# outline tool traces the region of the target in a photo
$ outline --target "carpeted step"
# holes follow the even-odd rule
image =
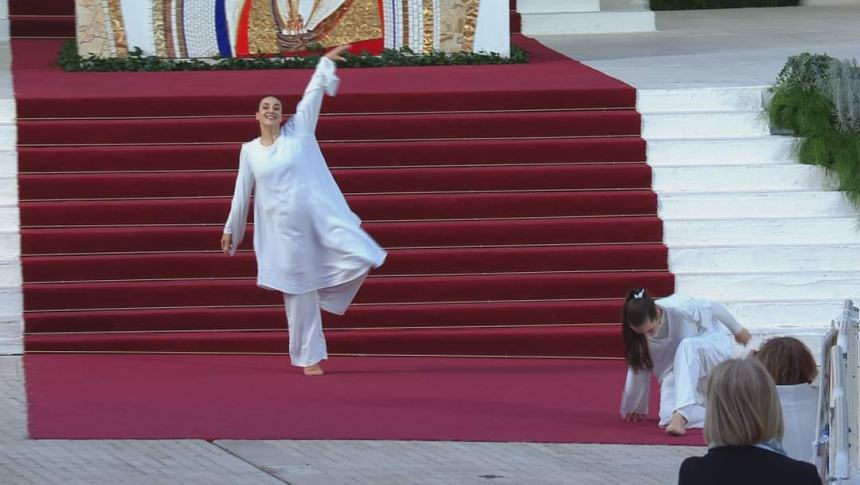
[[[440,355],[614,357],[622,356],[619,326],[558,327],[467,329],[354,330],[332,331],[326,334],[328,349],[331,354],[392,355]],[[29,335],[25,338],[25,352],[118,352],[147,353],[160,352],[183,353],[263,353],[288,354],[288,334],[284,332],[184,332],[176,333]]]
[[[483,246],[529,244],[587,244],[641,242],[660,242],[662,238],[662,223],[655,215],[645,216],[513,219],[448,221],[386,222],[364,224],[364,228],[384,247]],[[217,250],[224,223],[217,225],[130,227],[26,228],[21,231],[22,253],[26,255],[160,251],[194,251]],[[242,248],[249,248],[254,228],[249,224]]]
[[[365,220],[372,221],[391,220],[538,217],[656,214],[658,197],[650,190],[604,191],[510,193],[503,192],[397,195],[354,195],[347,198],[352,209]],[[223,223],[229,213],[230,197],[216,198],[153,199],[85,201],[21,202],[20,207],[22,227],[59,225],[178,224]]]
[[[10,15],[62,15],[75,16],[75,0],[9,0],[9,11]]]
[[[640,116],[635,110],[611,110],[607,111],[557,111],[405,114],[345,115],[320,117],[315,136],[321,140],[361,140],[465,138],[544,137],[575,136],[610,136],[637,135],[640,129]],[[18,120],[18,140],[20,144],[38,144],[49,140],[53,144],[190,143],[213,142],[238,142],[254,138],[259,134],[258,123],[252,118],[182,118],[160,119],[138,118],[140,119],[82,120]]]
[[[624,188],[651,188],[651,168],[643,162],[632,166],[625,164],[574,164],[534,166],[482,166],[419,168],[358,169],[335,169],[334,175],[342,191],[349,194],[424,192],[540,190],[570,190]],[[71,174],[23,174],[19,176],[19,200],[139,198],[169,197],[181,194],[186,197],[209,196],[229,196],[233,194],[236,175],[233,171],[215,172],[171,172]]]
[[[521,27],[522,23],[521,16],[516,10],[511,10],[509,14],[510,30],[511,34],[516,34],[521,32]]]
[[[633,245],[557,246],[478,248],[412,249],[392,250],[385,264],[373,274],[386,275],[455,274],[558,271],[660,270],[667,267],[667,249],[661,244],[639,244]],[[144,280],[151,279],[255,277],[256,263],[253,253],[244,251],[231,258],[219,253],[186,253],[127,255],[25,256],[22,260],[24,280],[28,282],[114,280]]]
[[[382,304],[355,304],[343,317],[323,312],[325,329],[365,328],[469,327],[506,326],[563,325],[619,322],[623,300],[614,299],[602,300],[561,300],[514,302],[495,301],[488,302],[407,304],[390,305]],[[201,307],[157,309],[60,311],[29,312],[25,314],[28,334],[66,332],[172,331],[179,330],[197,331],[216,330],[282,330],[286,328],[285,308],[281,304],[261,307]]]
[[[361,167],[472,164],[614,162],[643,162],[645,158],[645,142],[639,136],[604,138],[513,139],[491,140],[432,140],[369,142],[320,143],[330,168]],[[235,170],[238,166],[239,144],[201,145],[42,147],[19,147],[19,166],[22,173],[92,171],[207,170],[224,169]]]
[[[12,38],[31,37],[62,38],[74,39],[76,35],[75,18],[73,15],[48,15],[44,14],[32,15],[19,15],[15,14],[10,16],[9,20],[10,24],[10,34]]]
[[[489,275],[374,277],[368,278],[356,298],[356,303],[458,302],[483,301],[617,298],[631,288],[644,286],[650,288],[654,294],[669,294],[674,287],[674,276],[667,272],[639,272],[625,271],[598,273],[545,273]],[[216,280],[175,280],[165,281],[58,283],[24,283],[24,308],[28,311],[68,309],[125,308],[151,308],[222,305],[226,306],[275,305],[283,300],[278,292],[260,290],[253,279]]]
[[[14,39],[12,43],[16,102],[18,118],[139,117],[252,115],[262,95],[273,94],[281,96],[285,106],[293,107],[311,75],[311,70],[284,70],[117,73],[80,72],[68,73],[58,70],[54,65],[62,40]],[[526,48],[532,56],[529,64],[340,69],[342,83],[337,97],[325,99],[324,113],[431,112],[448,111],[635,108],[636,92],[632,87],[548,49],[531,39],[515,35],[511,42]]]

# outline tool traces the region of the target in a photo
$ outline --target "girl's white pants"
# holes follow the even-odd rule
[[[366,271],[358,276],[342,284],[301,294],[283,294],[288,324],[289,338],[289,348],[292,365],[300,367],[310,367],[328,358],[326,342],[323,332],[321,310],[340,315],[344,314],[357,293],[367,274]]]
[[[678,346],[674,359],[673,370],[661,381],[660,412],[660,426],[667,426],[676,411],[687,419],[687,427],[700,428],[704,425],[705,411],[704,405],[707,378],[713,368],[734,355],[735,347],[729,334],[721,332],[713,332],[707,334],[683,339]]]

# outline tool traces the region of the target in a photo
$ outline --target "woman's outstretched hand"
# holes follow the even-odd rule
[[[221,246],[222,250],[225,254],[229,254],[232,247],[232,234],[223,233],[221,240]]]
[[[326,53],[324,57],[325,57],[333,61],[345,61],[345,58],[341,56],[345,52],[352,46],[350,45],[343,45],[334,48]]]

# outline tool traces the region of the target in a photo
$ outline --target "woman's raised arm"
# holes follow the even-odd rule
[[[302,98],[297,107],[293,122],[296,133],[302,135],[311,135],[315,132],[324,93],[334,97],[340,80],[335,73],[336,69],[335,61],[344,60],[342,55],[350,46],[346,45],[334,48],[321,58],[311,79],[305,90]]]

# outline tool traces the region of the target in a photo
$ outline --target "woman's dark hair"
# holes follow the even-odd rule
[[[644,288],[629,290],[622,312],[622,334],[624,346],[625,357],[629,366],[636,370],[652,370],[653,364],[650,355],[646,336],[635,332],[632,328],[641,326],[648,320],[657,318],[657,311],[655,302]]]
[[[774,379],[776,385],[793,385],[811,383],[817,376],[818,370],[815,360],[808,348],[798,339],[790,337],[777,337],[767,340],[754,355],[759,359]]]
[[[267,98],[273,98],[279,100],[277,101],[282,103],[282,102],[278,96],[273,95],[269,94],[270,95],[265,95],[259,98],[258,103],[258,108],[257,106],[258,111],[261,105],[263,100]]]

